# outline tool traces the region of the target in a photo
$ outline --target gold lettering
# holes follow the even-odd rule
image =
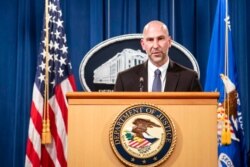
[[[138,114],[140,112],[139,109],[140,108],[134,108],[132,109],[133,113],[134,114]]]
[[[127,113],[125,113],[120,117],[124,118],[123,123],[124,121],[125,120],[129,117],[131,116],[126,112]]]
[[[151,108],[146,108],[146,112],[152,115],[155,113],[155,110]]]
[[[172,141],[172,139],[170,138],[166,138],[166,143],[171,143]]]
[[[121,144],[119,139],[115,139],[117,140],[114,140],[114,144],[116,145]]]
[[[116,125],[121,127],[123,124],[122,122],[117,122]]]
[[[158,118],[159,118],[163,115],[161,113],[158,115],[155,116]]]

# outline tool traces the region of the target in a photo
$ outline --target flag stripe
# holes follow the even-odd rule
[[[55,91],[56,100],[59,105],[57,105],[57,110],[60,110],[60,113],[62,116],[64,127],[66,127],[67,127],[67,118],[68,120],[67,111],[67,107],[65,99],[65,95],[64,97],[65,93],[63,96],[62,88],[61,90],[62,86],[61,85],[57,85],[59,86],[56,86]],[[67,132],[67,128],[66,128],[66,132]]]
[[[33,166],[37,167],[35,166],[41,166],[39,165],[40,163],[40,159],[38,155],[33,146],[34,146],[30,140],[28,139],[27,143],[27,147],[26,160],[26,166]]]
[[[33,166],[31,162],[30,163],[30,159],[27,154],[25,157],[25,167],[32,167]],[[27,146],[28,144],[28,139],[27,141]]]
[[[39,136],[41,135],[42,131],[42,117],[36,108],[34,103],[32,101],[31,112],[31,119],[32,123],[31,121],[32,125],[36,128],[33,130],[36,130]],[[32,131],[31,134],[33,133]]]
[[[43,98],[36,84],[34,84],[33,89],[33,96],[32,94],[33,98],[33,101],[34,105],[38,112],[41,116],[42,118],[43,108],[43,103],[44,105],[43,100]]]
[[[59,135],[58,131],[65,131],[65,129],[62,129],[62,121],[58,123],[56,122],[60,120],[60,119],[58,115],[60,115],[60,113],[59,112],[57,116],[56,114],[58,113],[54,113],[54,112],[50,107],[50,112],[51,128],[51,132],[54,139],[55,145],[56,145],[55,149],[56,147],[57,158],[59,162],[61,165],[62,166],[67,166],[66,160],[64,154],[65,156],[63,149],[64,151],[62,144],[61,139]],[[67,135],[63,135],[61,136],[65,136]],[[56,125],[57,123],[58,125],[58,126]]]
[[[36,143],[40,143],[41,142],[40,135],[36,130],[36,128],[35,128],[33,123],[31,119],[30,121],[29,135],[29,139],[32,144],[33,144],[32,151],[35,151],[39,158],[41,157],[40,151],[41,147],[41,145],[37,145]],[[35,154],[34,152],[33,154]]]
[[[71,87],[71,91],[76,90],[77,90],[76,83],[75,85],[75,80],[73,75],[69,75],[68,79],[69,79],[70,84],[69,84]]]
[[[50,145],[47,145],[45,146],[47,153],[52,161],[54,162],[52,163],[56,166],[61,166],[57,164],[59,164],[57,157],[57,153],[55,149],[53,148],[56,148],[54,140],[54,138],[52,138],[52,141]]]
[[[52,112],[53,116],[51,119],[53,118],[55,121],[55,126],[53,127],[57,127],[57,130],[58,134],[57,134],[61,140],[62,144],[64,148],[63,147],[64,153],[64,157],[66,157],[66,151],[67,149],[65,148],[67,144],[66,140],[67,136],[66,129],[67,126],[65,125],[64,120],[62,116],[62,113],[59,106],[60,102],[59,104],[57,100],[55,97],[55,96],[51,98],[50,102],[51,106],[53,109],[53,111],[61,111],[57,113],[53,113]],[[54,118],[55,117],[57,118]]]
[[[41,164],[43,167],[55,167],[55,165],[53,159],[51,159],[51,157],[46,148],[46,147],[49,147],[47,146],[45,147],[43,144],[41,151],[42,149],[42,153]]]

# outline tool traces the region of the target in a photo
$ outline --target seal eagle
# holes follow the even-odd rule
[[[136,134],[136,136],[141,138],[145,138],[145,135],[150,136],[150,134],[148,134],[147,129],[147,128],[160,127],[160,126],[153,122],[148,119],[138,118],[134,120],[133,123],[135,125],[132,130],[132,132]]]

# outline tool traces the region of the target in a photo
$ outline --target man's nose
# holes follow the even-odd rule
[[[159,46],[158,40],[154,40],[153,45],[154,48],[158,48]]]

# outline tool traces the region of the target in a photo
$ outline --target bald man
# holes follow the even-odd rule
[[[119,73],[115,84],[114,91],[126,91],[131,92],[142,91],[147,92],[158,91],[162,92],[171,91],[202,91],[201,85],[196,72],[181,65],[171,60],[168,55],[169,49],[171,45],[172,40],[169,34],[167,26],[163,23],[155,20],[148,23],[144,28],[143,33],[143,37],[141,40],[141,45],[143,49],[148,55],[148,60],[144,63],[131,68]],[[158,79],[157,86],[155,85],[155,80]],[[155,86],[159,89],[155,90]]]

